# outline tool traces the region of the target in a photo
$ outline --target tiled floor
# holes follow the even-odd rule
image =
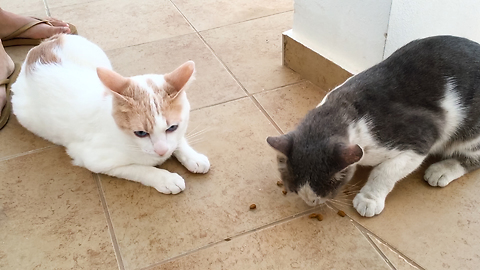
[[[205,175],[193,175],[173,160],[161,166],[182,175],[186,179],[187,189],[179,195],[163,195],[141,184],[90,173],[85,169],[72,166],[62,147],[54,146],[23,129],[14,117],[0,133],[0,269],[423,269],[478,269],[480,265],[480,180],[480,172],[473,172],[443,189],[430,187],[422,179],[422,169],[398,184],[387,199],[385,212],[375,218],[361,218],[346,199],[330,207],[309,208],[294,194],[283,195],[276,183],[279,179],[275,166],[275,155],[265,142],[266,137],[291,130],[303,115],[320,101],[326,93],[283,66],[281,58],[281,32],[292,28],[293,0],[256,1],[230,0],[189,1],[185,0],[48,0],[52,15],[75,24],[82,34],[105,49],[117,71],[125,75],[167,72],[189,59],[197,63],[197,79],[188,92],[192,106],[190,135],[202,130],[203,134],[193,139],[195,148],[209,157],[212,164],[211,171]],[[42,0],[18,0],[1,3],[2,8],[24,14],[42,16],[44,9]],[[29,47],[7,49],[15,61],[22,61]],[[323,213],[324,221],[307,218],[311,212]],[[362,182],[368,173],[367,168],[357,174],[355,181]],[[343,218],[337,215],[335,207],[345,210],[349,216]],[[248,210],[251,203],[258,205],[256,210]]]

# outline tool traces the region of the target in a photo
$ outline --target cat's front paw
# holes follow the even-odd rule
[[[385,204],[385,200],[380,198],[376,198],[367,194],[360,192],[355,197],[353,201],[353,205],[354,207],[361,216],[368,217],[372,217],[379,214],[383,211]]]
[[[184,165],[190,172],[197,173],[206,173],[208,172],[210,167],[210,163],[208,159],[205,155],[198,153],[193,153],[188,156],[184,156],[180,158],[179,159],[183,166]]]
[[[435,186],[444,187],[454,180],[460,177],[466,173],[466,171],[462,165],[456,160],[452,159],[447,159],[449,160],[444,160],[433,164],[427,169],[425,173],[424,178],[431,186]]]
[[[167,194],[177,194],[184,190],[185,190],[185,182],[183,178],[179,175],[176,173],[169,173],[169,174],[157,180],[153,186],[156,190],[162,193]]]

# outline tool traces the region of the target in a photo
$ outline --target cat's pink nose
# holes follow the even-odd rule
[[[156,153],[161,156],[165,155],[168,152],[169,148],[166,142],[159,140],[161,141],[157,141],[154,145],[154,149],[155,153]]]

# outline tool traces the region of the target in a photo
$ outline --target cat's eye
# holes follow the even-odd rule
[[[150,134],[144,131],[134,131],[134,134],[138,137],[142,138],[147,136]]]
[[[178,127],[178,125],[174,125],[170,126],[166,131],[168,132],[172,132],[175,131]]]

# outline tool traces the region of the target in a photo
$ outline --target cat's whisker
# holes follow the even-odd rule
[[[191,145],[191,146],[199,143],[204,141],[204,139],[198,139],[194,140],[187,140],[189,145]]]
[[[352,191],[342,192],[342,194],[346,195],[350,195],[357,194],[361,191],[359,190],[357,191]]]
[[[332,205],[338,208],[349,207],[351,207],[351,205],[347,205],[336,202],[329,202],[333,204]]]
[[[188,133],[189,134],[194,132],[202,125],[200,124],[196,125],[193,129],[188,130],[187,134]]]
[[[344,200],[349,201],[352,199],[349,197],[342,197],[338,196],[331,199],[336,200],[341,200],[339,201]]]
[[[343,199],[339,199],[335,198],[336,199],[329,199],[337,202],[340,202],[349,204],[351,203],[351,199],[346,199],[348,198]]]
[[[213,130],[215,128],[210,127],[206,127],[208,128],[205,128],[201,130],[195,132],[191,132],[185,135],[185,138],[192,138],[197,136],[202,135]]]
[[[358,182],[354,184],[347,183],[344,185],[352,187],[359,188],[361,184],[362,183]]]
[[[330,205],[329,206],[329,201],[328,201],[326,202],[325,203],[325,204],[329,210],[333,211],[337,211]]]
[[[353,204],[352,203],[348,203],[344,202],[331,199],[327,200],[332,203],[341,205],[346,206],[353,206]]]
[[[355,195],[359,193],[359,191],[342,191],[344,192],[339,192],[338,196],[337,194],[338,197],[342,196],[344,197],[348,197],[352,195]]]

